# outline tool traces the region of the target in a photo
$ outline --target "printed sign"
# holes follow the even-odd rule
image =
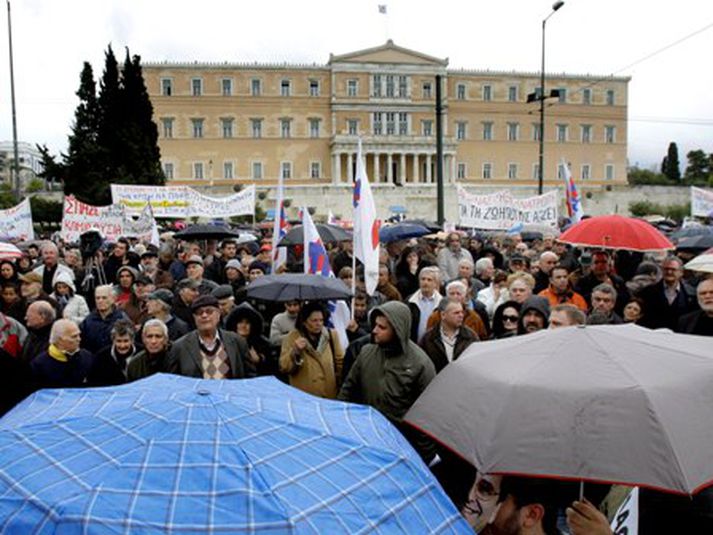
[[[701,217],[713,217],[713,191],[708,191],[697,187],[691,186],[691,215]]]
[[[212,197],[204,195],[190,188],[186,188],[187,190],[188,212],[191,217],[201,217],[222,218],[243,215],[250,215],[254,213],[255,203],[255,186],[251,185],[238,193],[225,197]]]
[[[123,207],[117,204],[99,207],[83,203],[72,196],[66,196],[64,202],[61,235],[64,240],[71,242],[77,242],[81,234],[91,229],[97,229],[108,241],[113,241],[122,236],[123,226]]]
[[[29,241],[34,240],[34,235],[32,215],[29,199],[25,199],[19,204],[11,208],[4,210],[0,210],[0,240],[10,240]]]
[[[481,195],[470,194],[462,187],[458,185],[459,218],[460,225],[473,228],[493,230],[507,230],[517,223],[556,227],[558,222],[558,192],[554,190],[542,195],[521,199],[514,197],[510,191],[505,190],[491,194]]]
[[[638,531],[638,519],[639,487],[634,487],[617,511],[611,523],[611,528],[614,535],[637,535]]]
[[[135,219],[128,215],[124,211],[124,216],[122,226],[122,235],[126,237],[134,237],[145,243],[153,243],[154,233],[156,223],[152,213],[151,205],[147,203],[139,216]]]

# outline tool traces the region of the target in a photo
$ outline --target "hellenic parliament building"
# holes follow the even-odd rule
[[[539,101],[527,103],[529,93],[539,95],[540,73],[448,69],[448,60],[400,47],[389,41],[382,46],[331,57],[325,65],[238,63],[147,63],[143,69],[158,128],[163,169],[170,183],[230,188],[241,183],[273,186],[282,175],[285,185],[332,187],[350,184],[355,171],[358,140],[361,136],[369,180],[374,184],[425,187],[436,182],[436,74],[442,78],[444,176],[446,183],[491,187],[534,186],[538,177]],[[559,164],[564,158],[578,184],[598,188],[626,183],[627,149],[627,97],[629,78],[547,73],[546,94],[556,89],[555,97],[546,99],[544,187],[561,185]]]

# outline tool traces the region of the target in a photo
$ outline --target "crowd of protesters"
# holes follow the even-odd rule
[[[486,504],[499,495],[500,515],[538,504],[541,508],[502,521],[532,522],[541,529],[522,533],[552,533],[558,519],[549,502],[538,502],[545,485],[512,478],[482,478],[466,468],[449,466],[447,453],[401,420],[431,380],[474,343],[574,325],[635,323],[648,328],[665,328],[682,333],[713,336],[713,279],[683,270],[684,261],[675,255],[646,256],[639,253],[573,249],[548,235],[526,242],[518,235],[470,237],[454,232],[382,245],[377,291],[367,296],[360,264],[353,271],[352,242],[329,244],[333,272],[351,287],[354,278],[353,316],[342,336],[331,328],[329,309],[323,302],[263,302],[250,297],[247,290],[254,280],[271,272],[272,248],[269,236],[248,244],[232,240],[187,242],[163,235],[160,248],[123,239],[103,244],[89,255],[75,244],[47,241],[29,245],[21,259],[0,262],[1,301],[0,306],[0,414],[5,412],[30,393],[41,388],[119,385],[162,372],[207,379],[235,379],[270,374],[312,395],[371,405],[386,417],[408,438],[425,461],[442,460],[433,470],[474,527],[482,527],[490,515]],[[608,526],[590,502],[578,501],[559,516],[560,528],[567,522],[572,533],[608,533]],[[279,271],[302,272],[299,246]]]

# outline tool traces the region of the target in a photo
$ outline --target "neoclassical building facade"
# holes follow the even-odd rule
[[[369,180],[376,184],[425,185],[436,182],[436,75],[442,79],[444,180],[475,185],[536,184],[538,172],[539,102],[527,102],[528,94],[539,92],[539,73],[505,72],[448,69],[448,61],[388,43],[384,45],[343,55],[332,55],[326,65],[254,64],[145,63],[144,76],[154,108],[164,171],[172,183],[226,187],[244,183],[274,185],[281,175],[286,185],[350,184],[355,171],[357,144],[360,137]],[[547,74],[546,93],[556,88],[560,96],[546,100],[544,185],[560,185],[560,162],[565,160],[576,180],[595,186],[626,183],[627,156],[627,93],[629,78]]]

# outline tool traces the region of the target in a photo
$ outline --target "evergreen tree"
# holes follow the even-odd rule
[[[684,183],[692,185],[707,185],[711,172],[711,166],[710,168],[711,158],[701,149],[689,151],[687,154],[688,165],[687,165],[684,176]]]
[[[675,142],[671,142],[668,148],[667,155],[664,161],[665,167],[662,171],[669,179],[676,184],[680,183],[681,176],[680,169],[680,165],[677,146]]]

